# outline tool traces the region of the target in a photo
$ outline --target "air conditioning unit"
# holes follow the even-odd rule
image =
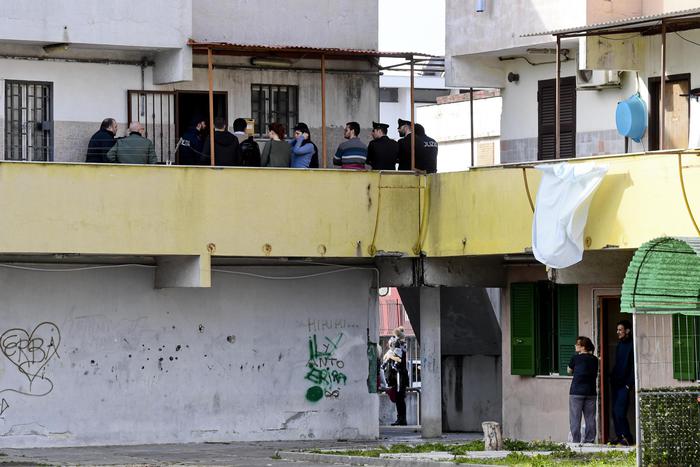
[[[596,90],[607,88],[621,88],[621,83],[622,71],[612,70],[578,70],[576,75],[577,85],[577,89]]]

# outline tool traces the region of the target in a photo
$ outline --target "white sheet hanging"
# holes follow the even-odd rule
[[[534,257],[542,263],[552,268],[565,268],[581,261],[584,248],[583,235],[592,198],[607,171],[607,166],[598,166],[593,163],[572,164],[564,162],[557,164],[550,164],[535,166],[543,173],[537,196],[532,232],[532,244]]]

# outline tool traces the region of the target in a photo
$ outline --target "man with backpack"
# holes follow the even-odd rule
[[[244,118],[237,118],[233,124],[234,135],[238,138],[242,166],[251,167],[261,167],[261,154],[258,143],[254,140],[253,136],[249,136],[246,132],[247,122]]]

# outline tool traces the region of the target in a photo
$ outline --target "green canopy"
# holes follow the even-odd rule
[[[621,311],[629,313],[643,313],[700,315],[700,238],[662,237],[645,243],[636,251],[627,270],[623,284],[621,302]]]

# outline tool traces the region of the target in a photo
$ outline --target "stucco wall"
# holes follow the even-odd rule
[[[282,5],[275,0],[240,0],[233,2],[223,2],[215,0],[192,0],[193,14],[192,18],[193,36],[198,41],[219,41],[247,44],[290,45],[366,49],[376,49],[378,45],[378,0],[361,0],[348,4],[344,2],[305,0],[296,0],[292,3]]]
[[[141,3],[135,8],[133,3],[122,0],[110,2],[95,2],[91,0],[38,0],[31,2],[1,2],[0,7],[0,40],[31,42],[44,44],[61,43],[148,48],[180,48],[184,46],[192,32],[192,0],[157,0]],[[224,22],[223,17],[219,21]]]
[[[378,436],[378,396],[368,393],[367,334],[376,335],[377,304],[372,271],[349,271],[296,280],[269,280],[255,277],[214,273],[212,289],[153,289],[153,269],[132,267],[56,273],[0,268],[0,321],[3,325],[0,342],[4,356],[0,360],[0,396],[3,400],[0,416],[0,447],[223,441],[240,440],[371,438]],[[283,268],[245,269],[249,272],[270,276],[298,276],[320,271],[314,268]],[[311,350],[317,371],[308,367]],[[314,386],[322,387],[318,393],[307,391]]]
[[[127,90],[141,89],[141,67],[132,65],[113,65],[0,59],[0,109],[5,107],[4,79],[52,82],[54,103],[54,161],[83,161],[89,138],[97,129],[103,118],[114,117],[121,125],[120,135],[125,134],[127,119]],[[236,117],[251,117],[251,83],[299,85],[299,118],[311,127],[313,139],[321,146],[321,92],[320,73],[291,71],[218,69],[214,73],[214,90],[227,92],[230,124]],[[378,76],[370,73],[328,73],[326,82],[327,100],[328,152],[331,157],[342,138],[342,130],[346,122],[356,120],[365,128],[369,128],[378,115]],[[198,67],[193,70],[193,81],[156,87],[152,83],[153,69],[147,66],[144,73],[144,89],[208,91],[207,71]],[[4,138],[0,137],[0,154],[4,154]],[[367,131],[363,131],[362,138],[368,140]],[[4,112],[0,112],[0,119],[4,119]]]

